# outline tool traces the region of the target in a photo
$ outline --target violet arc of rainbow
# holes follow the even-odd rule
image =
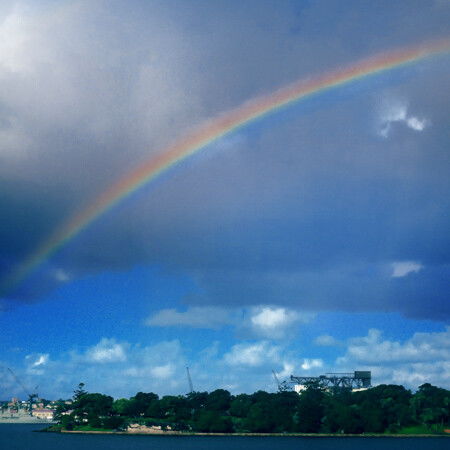
[[[310,79],[301,79],[268,95],[262,96],[247,102],[233,110],[207,122],[192,132],[180,138],[170,145],[160,150],[156,155],[146,161],[113,184],[84,209],[71,217],[46,240],[40,245],[14,270],[0,283],[0,295],[3,295],[23,280],[36,268],[98,218],[132,193],[157,178],[160,174],[228,134],[235,132],[253,122],[310,96],[343,86],[352,82],[422,60],[428,57],[448,52],[450,48],[450,38],[422,45],[398,49],[382,53]]]

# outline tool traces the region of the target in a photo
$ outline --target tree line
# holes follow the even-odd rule
[[[193,392],[186,395],[167,395],[160,398],[157,394],[140,392],[128,399],[124,398],[114,400],[111,396],[98,393],[87,393],[82,382],[75,391],[71,404],[61,401],[54,415],[61,427],[67,430],[86,428],[121,430],[133,423],[182,431],[220,433],[244,432],[255,433],[342,433],[349,434],[372,433],[395,433],[405,429],[421,427],[431,432],[442,430],[450,424],[450,391],[425,383],[414,393],[399,385],[380,385],[364,391],[353,392],[349,390],[327,391],[317,384],[311,382],[303,392],[283,391],[276,393],[258,391],[252,394],[231,395],[227,390],[219,389],[209,392]]]

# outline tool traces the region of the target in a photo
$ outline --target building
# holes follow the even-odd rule
[[[53,415],[54,411],[50,409],[44,408],[40,408],[38,409],[34,409],[32,412],[32,416],[43,420],[49,420],[49,421],[53,420]]]

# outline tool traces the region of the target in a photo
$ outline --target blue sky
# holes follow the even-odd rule
[[[222,139],[137,192],[88,227],[17,286],[0,296],[0,366],[12,368],[28,387],[39,385],[39,393],[47,398],[68,397],[79,382],[85,382],[88,390],[129,397],[138,391],[186,393],[185,367],[189,365],[196,390],[226,388],[235,393],[276,389],[271,370],[283,377],[371,369],[374,383],[398,383],[414,389],[425,381],[450,388],[449,213],[450,165],[448,155],[449,55],[445,54],[363,80],[297,104]],[[319,75],[378,53],[448,37],[449,3],[441,0],[419,1],[228,1],[5,1],[0,8],[0,277],[5,277],[62,222],[123,175],[202,122],[296,80]],[[10,377],[0,376],[0,398],[23,394]]]

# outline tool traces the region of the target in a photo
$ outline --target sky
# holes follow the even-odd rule
[[[78,383],[84,382],[87,390],[127,398],[139,391],[182,395],[189,390],[185,367],[189,367],[195,391],[227,389],[233,393],[277,390],[272,370],[281,378],[371,369],[373,384],[396,383],[414,389],[426,382],[450,389],[450,264],[449,51],[326,90],[275,112],[218,139],[133,192],[72,237],[12,285],[5,283],[53,233],[111,186],[193,130],[258,97],[268,95],[296,81],[313,79],[372,57],[449,38],[450,2],[446,0],[369,1],[311,0],[255,1],[157,0],[3,0],[0,9],[0,281],[0,399],[27,396],[5,368],[11,368],[30,393],[35,388],[44,399],[69,398]]]

